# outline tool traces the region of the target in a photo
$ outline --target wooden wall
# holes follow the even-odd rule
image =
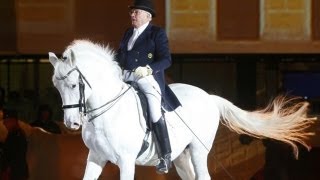
[[[14,1],[10,0],[1,0],[0,3],[0,52],[2,52],[8,54],[14,54],[15,51],[16,53],[16,41],[17,43],[16,34],[16,27],[15,20],[16,22]]]
[[[254,1],[248,0],[239,1],[235,0],[190,0],[186,1],[172,0],[155,0],[157,15],[153,22],[158,25],[166,28],[168,33],[172,52],[176,54],[197,53],[314,53],[320,52],[319,33],[320,25],[319,2],[315,0],[258,0]],[[129,25],[128,6],[132,1],[107,1],[99,0],[89,3],[83,0],[2,0],[0,4],[0,22],[1,26],[0,35],[0,54],[45,54],[49,51],[60,52],[74,39],[79,38],[89,39],[111,45],[116,49],[124,31]]]
[[[119,43],[126,28],[130,26],[130,21],[128,13],[128,5],[131,5],[131,1],[109,1],[99,0],[92,2],[81,0],[5,0],[0,2],[0,22],[1,26],[0,31],[0,54],[8,54],[9,50],[13,54],[46,54],[49,50],[60,54],[70,42],[75,39],[87,39],[106,44],[110,44],[113,48],[117,48]],[[154,23],[164,27],[165,24],[164,15],[164,1],[157,0],[155,3],[156,6],[157,16],[154,20]]]
[[[216,25],[217,29],[217,40],[257,40],[259,39],[259,9],[259,1],[245,0],[240,1],[236,0],[217,0],[217,21]],[[246,7],[244,8],[238,8],[240,7]]]
[[[312,37],[313,39],[318,41],[319,39],[320,41],[320,1],[316,0],[313,0],[312,3],[312,31],[313,29],[312,33]]]
[[[170,8],[166,10],[169,16],[167,24],[168,33],[170,37],[172,50],[175,53],[223,53],[227,54],[232,53],[320,53],[319,32],[319,22],[320,18],[319,11],[319,3],[315,0],[254,0],[256,1],[244,0],[240,1],[234,0],[190,0],[182,2],[178,0],[168,0],[170,3]]]

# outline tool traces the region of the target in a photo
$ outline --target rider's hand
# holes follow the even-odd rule
[[[141,66],[139,66],[139,67],[135,69],[134,73],[137,77],[141,78],[152,74],[152,70],[148,65],[143,67]]]

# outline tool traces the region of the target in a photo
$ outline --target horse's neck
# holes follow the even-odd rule
[[[88,100],[89,105],[91,108],[95,108],[99,107],[104,104],[111,101],[117,97],[123,90],[124,86],[124,83],[121,81],[115,81],[111,83],[109,82],[111,81],[104,81],[106,82],[102,82],[98,83],[96,87],[94,87],[92,94]]]

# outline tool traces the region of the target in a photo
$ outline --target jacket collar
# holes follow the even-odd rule
[[[133,46],[132,50],[133,49],[134,49],[137,44],[139,44],[140,41],[144,39],[147,35],[151,33],[151,27],[153,26],[150,22],[147,27],[145,29],[136,40],[134,45]],[[133,33],[134,28],[132,28],[134,27],[130,28],[126,42],[126,46],[128,44],[129,40]]]

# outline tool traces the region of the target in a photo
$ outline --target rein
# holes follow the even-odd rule
[[[87,111],[87,109],[85,99],[85,85],[84,80],[88,85],[92,90],[92,88],[90,84],[85,77],[78,68],[79,67],[76,67],[72,69],[64,76],[59,78],[60,77],[56,77],[57,80],[63,80],[67,78],[72,72],[77,71],[79,74],[79,94],[80,92],[79,102],[78,104],[64,105],[63,104],[62,109],[77,108],[79,108],[79,112],[85,116],[89,113],[91,113],[104,107],[110,104],[111,104],[108,108],[104,110],[99,113],[92,116],[91,117],[88,121],[89,122],[98,117],[113,107],[120,99],[132,86],[129,87],[123,92],[118,95],[113,99],[104,104],[97,108],[92,109]]]
[[[103,105],[97,108],[93,109],[92,108],[89,112],[88,110],[87,113],[90,113],[97,110],[102,108],[103,107],[107,106],[108,104],[113,103],[113,104],[106,109],[95,115],[91,117],[88,121],[89,122],[90,122],[94,119],[98,117],[113,107],[124,94],[131,88],[133,87],[131,86],[129,87],[123,92],[113,99],[109,101]]]

